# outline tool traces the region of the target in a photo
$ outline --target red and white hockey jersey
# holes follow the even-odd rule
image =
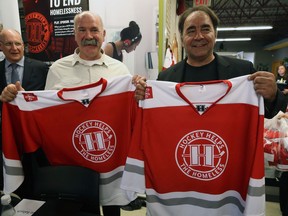
[[[137,115],[136,126],[133,133],[131,148],[129,152],[121,186],[124,190],[146,193],[147,201],[147,216],[172,216],[209,215],[213,216],[234,215],[265,215],[265,209],[263,134],[264,110],[263,98],[255,93],[252,82],[247,80],[247,75],[229,80],[194,83],[179,83],[159,81],[147,81],[146,99],[139,104],[142,109],[142,116]]]
[[[80,87],[58,90],[35,91],[19,92],[15,100],[9,103],[3,103],[3,139],[4,169],[4,189],[5,193],[10,193],[17,189],[24,179],[20,159],[23,152],[33,152],[41,147],[44,151],[47,158],[52,165],[77,165],[87,167],[100,172],[101,183],[100,188],[100,201],[102,205],[124,205],[132,201],[126,195],[120,187],[121,179],[128,151],[137,104],[134,99],[134,92],[135,88],[131,83],[131,75],[125,75],[109,80],[102,79],[96,83]]]

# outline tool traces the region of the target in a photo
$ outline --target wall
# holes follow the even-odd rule
[[[288,47],[284,47],[286,48],[278,49],[280,50],[271,51],[272,55],[272,60],[277,61],[277,60],[281,60],[286,57],[288,57]]]
[[[17,30],[21,33],[20,20],[18,6],[18,0],[10,0],[8,1],[0,0],[0,21],[4,26],[4,28],[12,28]]]

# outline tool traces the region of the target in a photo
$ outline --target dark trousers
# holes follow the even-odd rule
[[[280,204],[280,208],[283,216],[288,216],[288,172],[283,172],[280,178],[279,183],[279,188]]]
[[[104,216],[120,216],[120,206],[102,206],[102,208]]]

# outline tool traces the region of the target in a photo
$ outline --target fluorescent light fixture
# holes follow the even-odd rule
[[[266,30],[274,28],[271,26],[248,26],[246,27],[219,27],[218,26],[217,31],[238,31],[253,30]]]
[[[223,41],[249,41],[252,39],[250,38],[218,38],[217,37],[216,42]]]

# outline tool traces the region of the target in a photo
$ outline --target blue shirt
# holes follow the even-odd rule
[[[6,58],[5,65],[5,73],[7,84],[10,84],[11,82],[12,67],[10,67],[11,62],[9,62]],[[19,66],[16,69],[19,75],[20,81],[21,85],[22,84],[24,69],[24,55],[21,60],[15,63]]]

